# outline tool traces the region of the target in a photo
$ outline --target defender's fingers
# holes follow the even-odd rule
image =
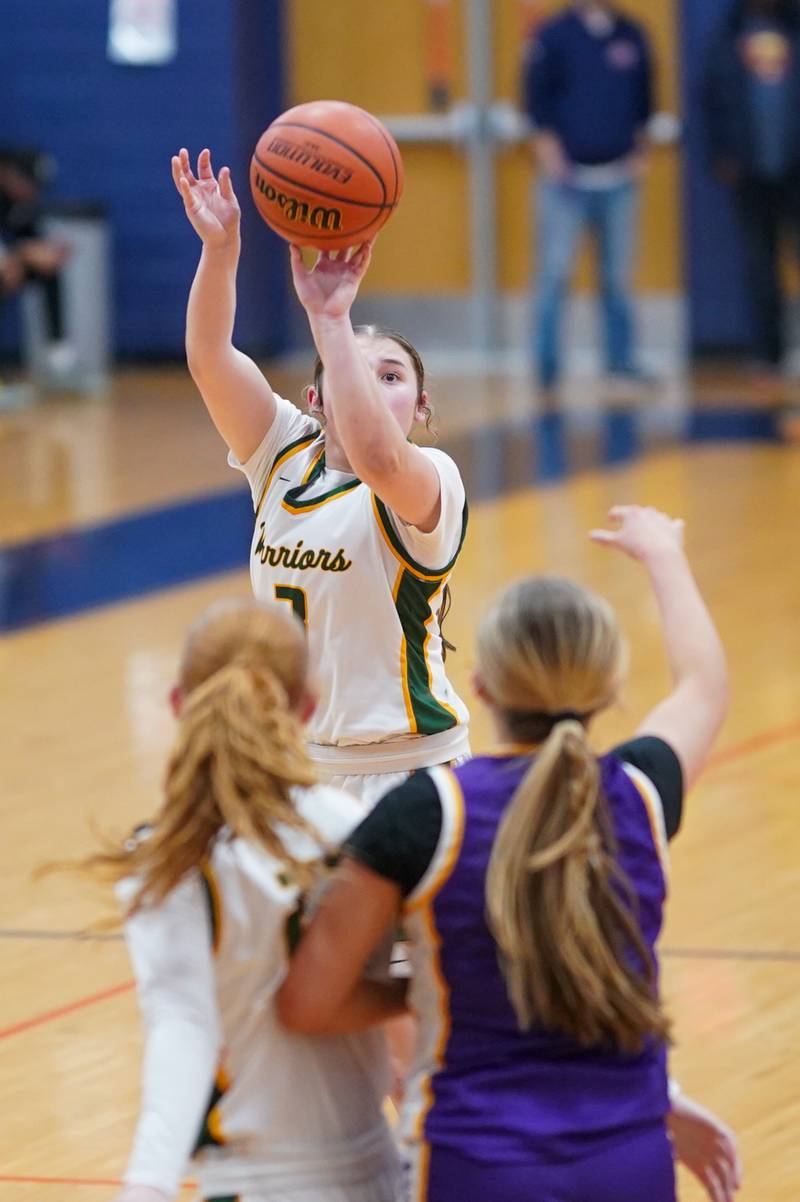
[[[603,529],[594,529],[589,532],[589,539],[594,542],[601,545],[609,545],[616,544],[619,540],[617,533]]]

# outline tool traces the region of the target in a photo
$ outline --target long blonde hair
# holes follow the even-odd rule
[[[300,624],[276,606],[267,607],[252,601],[226,601],[209,608],[192,627],[185,646],[178,681],[184,703],[166,773],[164,801],[146,836],[91,856],[82,866],[102,873],[113,881],[135,875],[139,884],[127,911],[128,917],[145,906],[157,905],[193,870],[202,866],[219,832],[248,839],[272,853],[304,884],[312,866],[295,860],[284,846],[277,826],[316,833],[295,809],[291,796],[292,787],[311,785],[316,779],[296,710],[305,692],[307,658],[306,643]]]
[[[487,919],[498,946],[510,999],[523,1030],[534,1024],[569,1035],[584,1047],[608,1041],[624,1051],[640,1051],[648,1035],[667,1040],[670,1027],[657,998],[654,963],[639,927],[633,890],[620,868],[609,809],[602,792],[599,765],[588,744],[585,723],[615,698],[623,671],[625,651],[614,615],[607,603],[570,582],[553,576],[525,580],[508,589],[481,623],[478,636],[478,670],[485,690],[515,740],[542,744],[531,767],[509,803],[494,842],[486,882]]]

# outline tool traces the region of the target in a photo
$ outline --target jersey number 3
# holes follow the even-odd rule
[[[308,623],[308,614],[306,593],[302,588],[280,585],[274,585],[276,600],[290,603],[294,612],[307,629]]]

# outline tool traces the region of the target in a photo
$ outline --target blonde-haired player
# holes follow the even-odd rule
[[[441,451],[414,446],[407,437],[428,412],[422,364],[414,348],[402,337],[368,328],[355,332],[349,314],[370,259],[369,245],[346,258],[321,254],[310,271],[297,248],[291,248],[296,293],[305,308],[323,368],[307,395],[313,418],[274,394],[259,368],[232,344],[239,251],[239,209],[227,167],[215,178],[207,149],[200,154],[196,177],[184,149],[172,161],[174,181],[203,247],[187,309],[187,363],[216,425],[231,450],[231,463],[246,473],[257,512],[251,554],[251,578],[256,597],[290,603],[306,623],[312,660],[319,677],[320,703],[309,727],[312,756],[323,775],[373,800],[413,769],[459,760],[468,753],[467,710],[445,676],[439,616],[448,579],[461,547],[467,522],[464,489],[455,463]]]
[[[325,874],[324,855],[350,832],[364,811],[362,804],[331,786],[313,784],[316,775],[303,739],[302,720],[314,705],[306,683],[307,649],[300,624],[277,606],[227,602],[208,611],[190,633],[175,696],[180,722],[166,777],[165,800],[151,827],[118,849],[93,857],[87,865],[117,881],[145,1031],[141,1109],[124,1188],[115,1202],[166,1202],[174,1197],[190,1162],[204,1200],[248,1202],[397,1202],[397,1154],[380,1108],[390,1080],[383,1032],[347,1034],[365,1015],[343,1016],[337,1034],[317,1040],[290,1035],[278,1025],[272,1000],[286,970],[305,895]],[[376,998],[394,987],[373,982]]]

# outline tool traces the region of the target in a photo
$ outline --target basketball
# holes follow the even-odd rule
[[[252,194],[259,213],[270,228],[289,242],[322,250],[340,250],[363,243],[373,237],[388,220],[399,202],[403,185],[403,165],[397,145],[388,130],[376,117],[356,106],[344,102],[325,100],[298,105],[284,112],[261,134],[251,161],[250,178]]]

